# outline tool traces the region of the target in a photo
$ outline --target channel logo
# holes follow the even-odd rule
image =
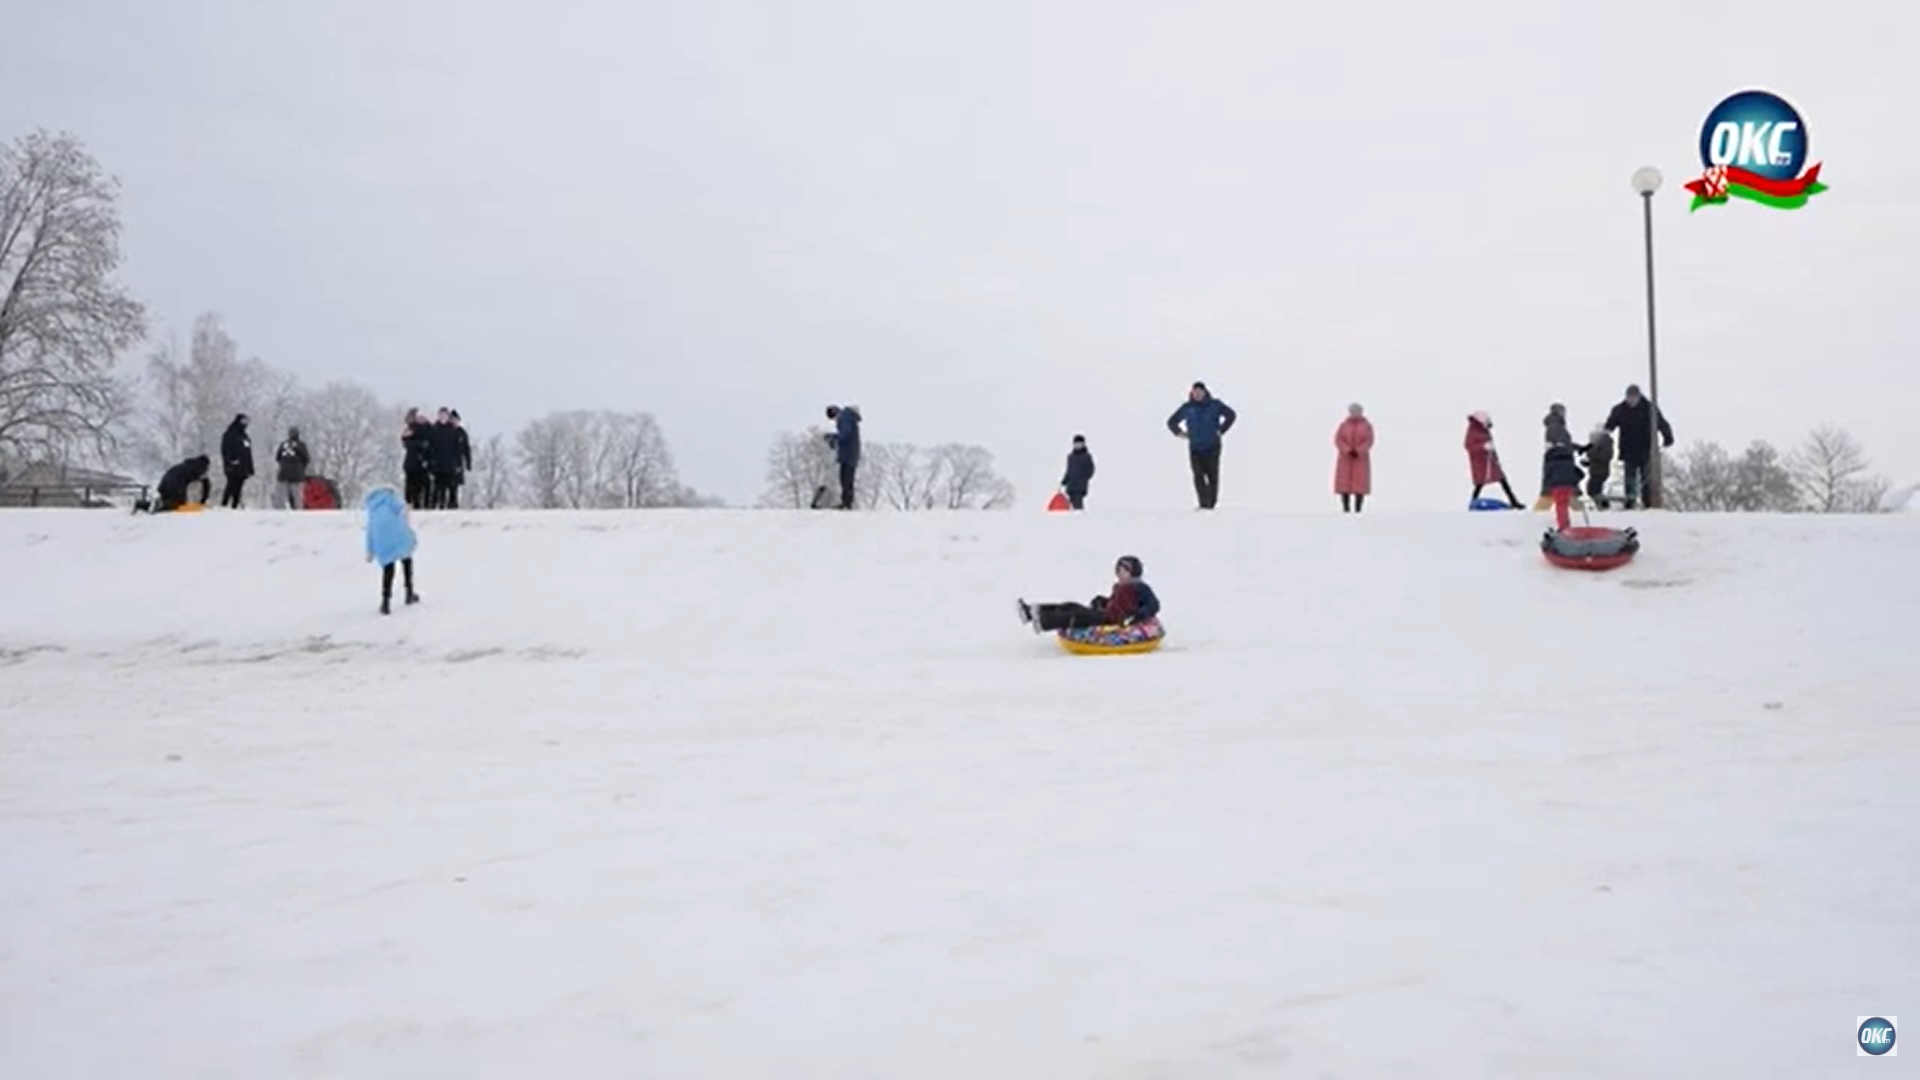
[[[1745,90],[1727,97],[1710,111],[1699,134],[1699,149],[1704,175],[1684,185],[1694,196],[1690,210],[1727,203],[1733,197],[1781,210],[1798,209],[1811,197],[1828,189],[1819,179],[1821,163],[1806,167],[1810,149],[1810,136],[1804,118],[1787,100],[1764,90]]]
[[[1856,1042],[1857,1056],[1897,1056],[1896,1033],[1896,1017],[1869,1017],[1857,1017]]]

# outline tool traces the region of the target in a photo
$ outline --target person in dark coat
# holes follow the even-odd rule
[[[1074,510],[1082,510],[1092,477],[1095,473],[1095,462],[1087,447],[1084,435],[1076,434],[1072,441],[1072,449],[1068,456],[1061,486]]]
[[[835,431],[827,435],[827,443],[834,449],[838,466],[841,495],[839,510],[851,510],[854,505],[855,482],[861,455],[861,438],[860,425],[863,419],[857,405],[839,406],[830,404],[826,409],[826,416],[835,422]]]
[[[1218,503],[1219,467],[1223,438],[1237,420],[1236,412],[1223,401],[1213,397],[1204,382],[1196,381],[1190,389],[1189,399],[1168,418],[1167,426],[1174,436],[1188,440],[1191,471],[1200,510],[1213,510]]]
[[[1588,476],[1586,490],[1589,497],[1597,508],[1609,509],[1609,501],[1605,494],[1605,484],[1610,475],[1615,454],[1614,440],[1603,426],[1596,426],[1592,432],[1588,444],[1576,448],[1583,454]]]
[[[1037,633],[1095,626],[1129,625],[1156,617],[1161,609],[1159,598],[1143,579],[1143,565],[1137,556],[1123,555],[1115,563],[1116,584],[1109,596],[1093,598],[1088,604],[1068,603],[1029,604],[1025,599],[1016,600],[1020,618]]]
[[[1644,397],[1636,384],[1626,387],[1624,399],[1613,407],[1604,425],[1606,431],[1618,431],[1617,450],[1625,475],[1625,499],[1629,509],[1647,503],[1646,469],[1653,453],[1653,429],[1652,402]],[[1664,413],[1659,417],[1658,428],[1663,447],[1670,448],[1674,442],[1672,430]]]
[[[459,509],[458,491],[464,480],[464,474],[471,469],[471,447],[467,432],[463,427],[457,410],[442,408],[430,436],[430,467],[432,487],[432,506],[437,509]]]
[[[238,509],[242,506],[244,483],[256,473],[250,436],[247,431],[248,417],[244,414],[238,414],[222,436],[221,451],[226,482],[223,492],[222,507]]]
[[[432,455],[432,423],[416,408],[409,408],[406,414],[401,441],[404,450],[403,469],[405,480],[405,501],[411,509],[424,509],[428,507],[432,492],[430,464]]]
[[[297,427],[290,427],[285,441],[276,448],[277,478],[287,510],[299,510],[302,505],[302,492],[311,462],[311,457]]]
[[[197,482],[200,486],[199,503],[203,505],[209,500],[212,486],[208,475],[211,465],[210,456],[202,454],[185,460],[168,469],[159,482],[155,512],[164,512],[176,510],[188,502],[188,488]]]

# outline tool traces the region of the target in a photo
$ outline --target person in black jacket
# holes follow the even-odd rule
[[[200,497],[198,501],[203,505],[210,497],[212,484],[208,475],[211,463],[210,457],[203,454],[188,459],[170,468],[163,476],[157,488],[158,501],[154,512],[164,512],[176,510],[188,502],[188,487],[196,482],[200,485]]]
[[[1646,469],[1653,452],[1653,422],[1651,402],[1643,396],[1637,384],[1626,387],[1624,399],[1613,407],[1604,425],[1605,431],[1619,431],[1617,447],[1625,478],[1625,502],[1630,509],[1649,501],[1645,496],[1658,494],[1647,492]],[[1658,427],[1663,447],[1671,447],[1675,441],[1664,411],[1659,418]]]
[[[286,508],[292,510],[301,509],[303,488],[311,462],[311,457],[297,427],[290,427],[285,441],[276,449],[277,479]]]
[[[464,473],[471,469],[471,450],[469,438],[461,423],[458,411],[442,407],[432,430],[430,446],[430,466],[432,486],[432,506],[437,509],[459,509],[458,491],[464,480]]]
[[[222,436],[221,451],[226,481],[221,506],[227,508],[237,509],[241,507],[245,482],[256,473],[250,437],[247,432],[248,418],[245,414],[238,414]]]
[[[1061,486],[1074,510],[1082,510],[1090,482],[1095,473],[1095,463],[1087,447],[1084,435],[1077,434],[1073,437],[1071,450],[1067,460]]]
[[[405,480],[405,501],[411,509],[427,509],[431,495],[431,475],[430,471],[432,432],[432,424],[415,408],[409,408],[406,414],[401,441],[404,450],[403,469]]]

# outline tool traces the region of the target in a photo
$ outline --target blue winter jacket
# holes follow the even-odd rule
[[[1175,434],[1179,434],[1181,421],[1185,421],[1190,448],[1195,451],[1207,452],[1220,448],[1222,435],[1228,431],[1237,419],[1235,411],[1223,401],[1210,396],[1200,401],[1187,400],[1168,418],[1167,427]]]
[[[387,566],[413,556],[418,539],[406,518],[406,507],[399,494],[388,486],[371,490],[365,498],[366,520],[366,551],[381,566]]]
[[[842,463],[859,462],[861,449],[859,424],[862,419],[857,410],[851,407],[842,406],[836,418],[836,432],[835,447],[837,459]]]

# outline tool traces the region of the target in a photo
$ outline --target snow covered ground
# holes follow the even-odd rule
[[[1609,576],[1552,570],[1534,549],[1543,514],[1289,516],[1254,513],[871,515],[702,512],[453,515],[421,519],[420,606],[382,620],[354,514],[0,514],[0,1075],[12,1078],[943,1077],[1828,1076],[1851,1074],[1856,1015],[1920,1015],[1920,629],[1920,517],[1643,516],[1641,559]],[[1082,599],[1104,590],[1120,553],[1139,554],[1166,605],[1167,647],[1147,657],[1073,658],[1015,621],[1013,597]]]

